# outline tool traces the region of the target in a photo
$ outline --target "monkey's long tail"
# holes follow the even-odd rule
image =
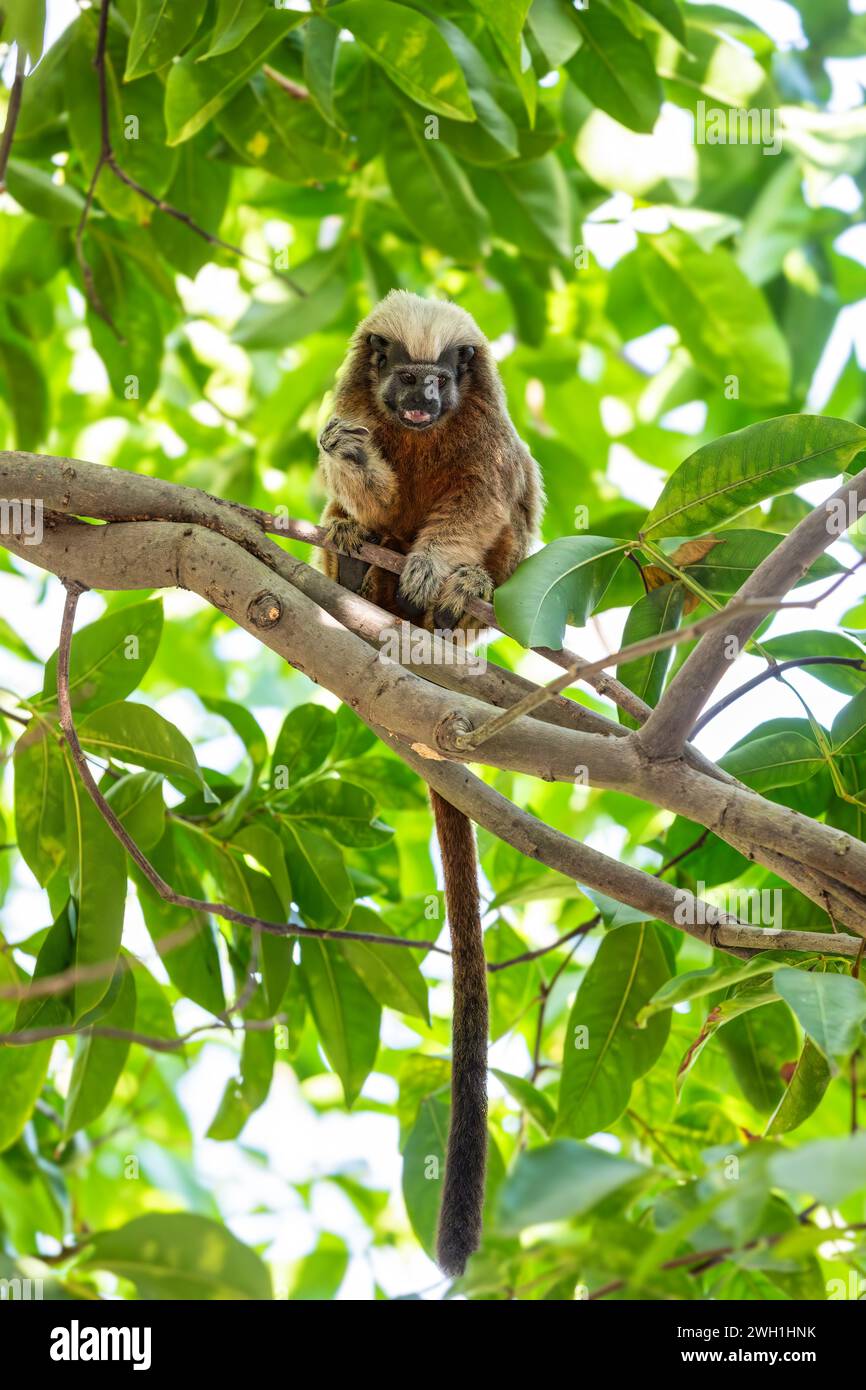
[[[487,1087],[488,1006],[486,966],[483,948],[474,832],[470,819],[431,789],[430,794],[443,863],[447,912],[452,946],[453,980],[452,1075],[451,1114],[443,1192],[437,1238],[437,1260],[444,1273],[454,1276],[462,1275],[467,1260],[480,1243],[487,1150]]]

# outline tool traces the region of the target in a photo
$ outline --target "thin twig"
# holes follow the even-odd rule
[[[293,81],[269,65],[264,63],[262,71],[264,75],[295,101],[305,101],[309,99],[309,92],[307,88]]]
[[[785,671],[793,668],[820,665],[838,665],[850,667],[866,672],[866,658],[847,658],[835,656],[811,656],[813,657],[794,658],[772,665],[720,700],[705,713],[701,717],[694,726],[689,736],[691,741],[714,719],[727,708],[752,690],[771,679],[779,679]]]
[[[26,62],[26,57],[23,45],[19,42],[17,49],[16,70],[9,97],[4,128],[0,145],[0,193],[6,192],[6,175],[14,137],[21,106]]]
[[[577,680],[599,673],[609,666],[623,664],[686,642],[728,621],[741,611],[751,608],[759,608],[764,611],[790,607],[812,607],[811,601],[801,603],[767,597],[734,601],[723,609],[682,628],[665,631],[626,646],[593,662],[575,663],[546,685],[529,692],[519,701],[469,732],[453,734],[453,743],[462,751],[472,751],[521,717],[532,713],[541,705]]]
[[[210,1022],[198,1025],[174,1039],[165,1039],[131,1030],[102,1025],[95,1025],[82,1029],[77,1029],[71,1024],[21,1030],[16,1032],[0,1033],[0,1045],[24,1046],[65,1037],[94,1037],[139,1044],[157,1052],[172,1052],[182,1049],[190,1041],[201,1034],[214,1031],[232,1033],[237,1027],[246,1032],[266,1032],[286,1022],[286,1015],[278,1015],[266,1020],[244,1020],[240,1024],[231,1026],[223,1022]]]
[[[188,214],[150,192],[119,165],[111,139],[107,79],[107,43],[110,0],[102,0],[96,49],[93,62],[98,78],[100,121],[100,151],[86,192],[85,201],[76,231],[75,242],[76,255],[82,275],[86,298],[94,310],[108,325],[123,344],[123,339],[96,291],[93,272],[84,252],[83,239],[95,196],[98,181],[103,169],[108,168],[115,177],[137,195],[166,215],[180,222],[211,246],[224,250],[266,270],[288,285],[299,297],[306,297],[307,292],[292,278],[275,270],[270,263],[248,253],[238,246],[206,230]]]

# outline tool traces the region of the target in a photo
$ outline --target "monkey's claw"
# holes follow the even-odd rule
[[[370,432],[366,426],[350,423],[338,417],[332,417],[325,426],[319,439],[320,448],[326,453],[362,467],[366,465],[368,458],[364,443]]]
[[[357,555],[363,543],[369,538],[369,534],[358,522],[351,518],[335,518],[328,523],[326,530],[326,538],[340,552],[350,555]]]
[[[434,612],[434,627],[449,630],[454,629],[466,615],[468,606],[473,600],[491,601],[494,590],[493,580],[483,567],[476,565],[465,565],[457,568],[447,578],[438,595]]]

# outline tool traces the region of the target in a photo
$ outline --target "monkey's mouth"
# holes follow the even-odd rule
[[[416,428],[423,428],[433,423],[435,417],[428,412],[416,409],[400,409],[399,416],[402,422]]]

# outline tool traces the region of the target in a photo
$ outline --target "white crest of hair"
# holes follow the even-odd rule
[[[369,333],[376,333],[392,342],[400,343],[415,362],[435,363],[449,347],[465,345],[484,347],[486,339],[471,315],[459,306],[449,301],[424,298],[404,290],[392,290],[372,311],[356,330],[356,340],[363,342]]]

